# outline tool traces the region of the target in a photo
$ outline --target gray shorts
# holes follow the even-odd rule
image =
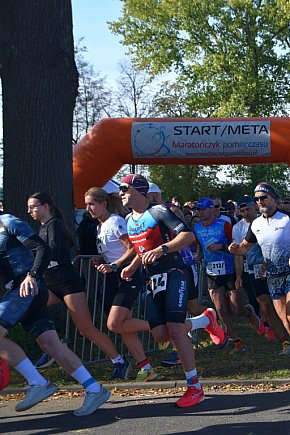
[[[289,274],[282,276],[268,275],[267,278],[268,287],[270,295],[272,300],[276,300],[281,298],[282,297],[287,295],[287,294],[290,290],[290,274]]]

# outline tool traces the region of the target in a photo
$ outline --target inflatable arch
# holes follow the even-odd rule
[[[290,118],[156,118],[152,119],[136,118],[104,119],[97,123],[74,148],[73,157],[74,193],[75,205],[81,209],[84,205],[84,193],[90,186],[102,186],[125,164],[146,164],[150,165],[165,164],[201,165],[283,163],[290,165]]]

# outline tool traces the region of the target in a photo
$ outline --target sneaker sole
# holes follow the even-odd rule
[[[53,395],[57,390],[58,392],[58,387],[54,386],[52,386],[50,390],[48,390],[40,397],[38,397],[38,400],[30,404],[27,404],[23,406],[21,406],[21,402],[16,405],[15,408],[15,409],[17,412],[21,412],[29,409],[46,399]]]
[[[51,360],[41,365],[35,365],[35,368],[39,369],[51,367],[50,366],[55,363],[55,362],[54,358],[53,360]]]
[[[146,382],[153,381],[157,379],[159,375],[155,373],[156,374],[153,374],[144,379],[136,379],[137,382]]]
[[[206,398],[203,396],[198,402],[192,405],[180,405],[176,403],[175,404],[176,407],[181,408],[186,408],[195,406],[204,401]]]
[[[109,399],[111,395],[110,391],[106,390],[107,391],[103,393],[105,394],[96,402],[94,407],[88,411],[88,412],[75,410],[73,414],[78,417],[80,417],[90,415],[92,414],[105,403]]]
[[[175,362],[173,362],[161,361],[161,365],[164,367],[170,366],[174,366],[181,365],[181,361]]]

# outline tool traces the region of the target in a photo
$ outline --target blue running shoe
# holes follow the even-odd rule
[[[89,415],[93,413],[110,398],[111,394],[110,392],[102,387],[101,391],[97,393],[91,392],[86,392],[84,402],[82,406],[74,411],[74,415],[77,416],[85,416]]]
[[[54,384],[48,383],[48,384],[44,386],[36,385],[31,385],[26,389],[26,393],[24,398],[23,399],[23,400],[16,404],[15,409],[18,412],[24,411],[29,409],[47,398],[54,394],[58,389]]]
[[[55,361],[55,359],[54,359],[47,354],[48,353],[43,353],[39,360],[35,363],[35,366],[37,369],[46,368],[52,365]]]
[[[110,380],[127,379],[132,367],[130,362],[128,361],[123,357],[124,361],[124,363],[114,363],[113,366],[114,366],[112,375],[111,376],[109,379]]]
[[[166,359],[162,360],[161,363],[162,366],[174,366],[182,364],[179,356],[177,350],[173,350]]]

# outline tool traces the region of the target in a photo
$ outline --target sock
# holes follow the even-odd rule
[[[125,361],[123,357],[119,354],[120,355],[116,355],[118,356],[114,358],[111,358],[112,363],[115,364],[119,364],[117,363],[124,364]]]
[[[151,366],[148,359],[144,359],[144,360],[137,363],[138,368],[142,369],[143,368],[147,370],[150,370],[151,368]]]
[[[286,338],[288,337],[283,337],[279,340],[282,346],[289,345],[290,345],[290,341]]]
[[[97,393],[101,391],[101,385],[94,379],[83,365],[70,374],[75,379],[81,384],[83,385],[87,392],[92,392]]]
[[[207,327],[209,325],[210,321],[210,319],[206,316],[203,314],[200,315],[192,318],[188,318],[185,320],[189,320],[192,324],[192,328],[191,330],[199,329],[203,329]]]
[[[194,387],[198,389],[201,389],[201,385],[198,380],[197,371],[195,367],[194,369],[188,372],[185,372],[187,382],[187,386],[190,387]]]
[[[29,385],[39,385],[44,386],[48,384],[48,382],[39,372],[28,358],[26,358],[20,362],[15,368],[15,370],[19,372],[28,382]]]

